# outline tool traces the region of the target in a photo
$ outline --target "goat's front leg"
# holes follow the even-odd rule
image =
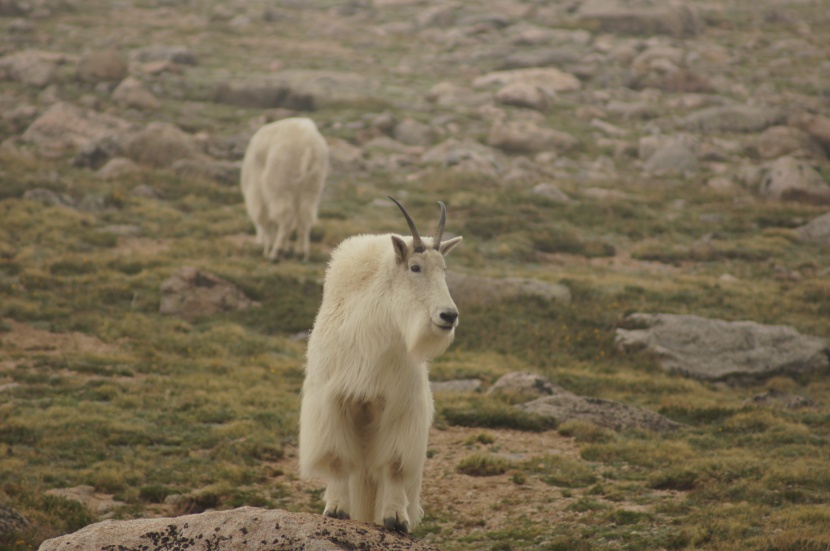
[[[382,510],[381,515],[384,526],[388,529],[408,534],[411,524],[407,509],[409,502],[406,492],[405,479],[403,467],[400,461],[396,460],[384,467],[382,486]]]
[[[325,492],[325,503],[324,516],[341,519],[350,519],[349,502],[349,477],[348,475],[330,479]]]

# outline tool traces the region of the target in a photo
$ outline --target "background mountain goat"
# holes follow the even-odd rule
[[[428,433],[433,417],[433,402],[428,380],[427,361],[443,353],[453,340],[459,314],[447,288],[444,256],[463,240],[461,236],[441,242],[446,212],[441,202],[441,218],[434,238],[421,238],[403,206],[393,199],[402,211],[412,232],[411,238],[393,234],[352,236],[335,248],[325,278],[322,301],[308,345],[306,373],[302,394],[299,457],[302,477],[318,476],[326,480],[325,515],[374,522],[405,533],[421,519],[420,497],[422,474],[426,457]]]
[[[297,230],[297,249],[302,242],[303,260],[307,261],[309,257],[311,227],[316,223],[320,198],[328,172],[328,146],[311,119],[296,117],[281,120],[261,127],[253,136],[246,150],[241,169],[241,186],[248,213],[256,228],[257,242],[263,244],[263,255],[272,260],[276,260],[284,249],[292,231]]]

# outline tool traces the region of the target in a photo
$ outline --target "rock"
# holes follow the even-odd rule
[[[772,162],[762,180],[758,191],[761,196],[777,200],[791,200],[817,204],[830,204],[830,186],[817,171],[805,161],[786,156]]]
[[[440,82],[432,87],[426,95],[426,100],[432,102],[441,107],[472,107],[484,105],[490,101],[490,94],[486,93],[478,93],[470,89],[448,82]]]
[[[738,383],[763,379],[778,375],[793,375],[827,368],[830,348],[824,339],[802,335],[791,327],[764,325],[749,321],[732,322],[686,315],[634,313],[626,317],[621,328],[616,329],[616,347],[626,352],[645,350],[656,355],[662,368],[692,378],[711,381],[726,381]]]
[[[634,429],[644,429],[656,432],[668,432],[677,430],[683,426],[655,412],[609,400],[579,396],[554,386],[554,395],[544,396],[516,407],[526,412],[545,417],[551,417],[559,424],[572,420],[588,421],[600,427],[618,431]]]
[[[789,122],[789,124],[804,131],[820,144],[828,156],[830,156],[830,118],[824,116],[802,113],[792,118]]]
[[[326,139],[329,146],[329,154],[332,173],[345,172],[354,172],[365,168],[365,156],[363,150],[359,147],[355,146],[348,142],[338,138],[330,137]]]
[[[707,76],[687,68],[681,68],[668,71],[666,74],[658,76],[648,76],[639,84],[644,87],[652,87],[669,92],[692,93],[707,93],[713,91],[713,86],[710,79]]]
[[[207,156],[203,153],[194,138],[169,122],[150,122],[145,129],[132,136],[127,142],[125,148],[125,156],[139,163],[158,168],[170,167],[174,162],[181,159],[202,160],[207,160]]]
[[[435,130],[428,125],[407,117],[398,123],[394,128],[393,134],[395,139],[405,144],[409,145],[426,146],[431,144],[434,140],[436,136]]]
[[[758,138],[758,153],[762,159],[774,159],[784,156],[789,156],[797,158],[817,160],[828,158],[822,146],[807,133],[800,129],[788,126],[772,126],[763,131]]]
[[[214,93],[214,102],[257,108],[270,108],[281,107],[300,110],[314,110],[318,108],[346,105],[376,98],[381,92],[379,82],[357,73],[336,71],[292,69],[282,71],[271,77],[246,81],[221,82]]]
[[[197,65],[198,61],[196,55],[189,49],[185,46],[177,45],[179,46],[150,46],[137,49],[130,52],[130,56],[131,60],[142,63],[150,62],[167,61],[177,63],[183,65]]]
[[[340,551],[344,549],[384,549],[406,551],[438,551],[437,547],[428,544],[369,523],[334,519],[317,514],[299,513],[250,507],[242,507],[225,511],[215,511],[177,517],[129,520],[109,520],[87,526],[76,532],[44,541],[38,551],[86,551],[105,548],[124,550],[153,549],[161,550],[186,549],[208,549],[216,551],[266,551],[274,549],[289,551]]]
[[[125,141],[128,139],[126,134],[111,132],[113,133],[107,133],[89,141],[80,148],[72,159],[72,165],[78,167],[96,168],[100,167],[108,160],[122,155],[125,147]]]
[[[508,399],[513,403],[523,403],[542,397],[554,394],[554,386],[548,380],[541,376],[530,372],[512,372],[501,377],[487,390],[485,394],[491,396],[495,396]]]
[[[574,201],[552,183],[539,183],[531,191],[534,195],[538,195],[559,203],[570,203]]]
[[[559,47],[555,48],[542,48],[533,50],[517,52],[506,57],[502,62],[499,68],[501,70],[508,70],[524,68],[539,67],[559,66],[576,63],[580,60],[581,56],[579,52],[575,51],[573,47]]]
[[[814,401],[808,397],[797,395],[789,392],[776,390],[771,390],[753,396],[749,402],[754,405],[774,407],[788,409],[798,409],[806,407],[811,407],[815,405]]]
[[[60,193],[44,188],[34,188],[36,189],[27,190],[22,197],[25,200],[35,201],[48,206],[61,206],[76,207],[76,201],[69,195],[64,193]]]
[[[458,15],[460,7],[457,3],[449,2],[438,5],[429,8],[417,15],[416,22],[420,28],[441,27],[447,27],[454,24]]]
[[[532,68],[490,72],[473,80],[473,85],[476,89],[493,85],[505,86],[519,82],[539,87],[550,92],[563,92],[579,90],[581,86],[581,82],[577,77],[555,68]]]
[[[530,120],[521,120],[505,121],[501,119],[495,119],[491,127],[488,136],[488,144],[508,152],[517,153],[529,153],[549,151],[565,152],[575,148],[579,145],[578,139],[566,132],[543,127]]]
[[[38,111],[36,107],[32,105],[19,105],[9,110],[3,112],[2,117],[3,121],[7,123],[17,131],[25,128],[36,118]]]
[[[171,168],[177,174],[184,177],[205,179],[232,186],[239,184],[240,180],[241,166],[241,162],[215,161],[210,160],[180,159],[172,164]]]
[[[77,150],[94,140],[108,134],[125,132],[131,128],[131,124],[125,120],[109,115],[81,109],[65,102],[60,102],[53,105],[42,115],[32,123],[22,136],[23,140],[36,145],[39,149],[63,152],[70,150]]]
[[[520,107],[524,107],[541,111],[545,111],[551,107],[555,96],[553,92],[547,89],[534,84],[522,81],[518,81],[510,84],[502,88],[496,93],[495,98],[500,103]]]
[[[653,154],[649,156],[644,165],[644,172],[658,176],[697,173],[700,169],[700,165],[694,152],[687,144],[685,140],[679,139],[669,140],[658,148]]]
[[[620,116],[625,119],[648,119],[656,117],[657,113],[653,104],[645,101],[627,102],[617,101],[615,100],[608,103],[605,108],[610,113]]]
[[[122,157],[117,157],[110,160],[95,173],[100,178],[107,181],[117,181],[138,173],[142,170],[136,163],[129,159]]]
[[[433,394],[438,393],[469,393],[476,392],[482,387],[482,381],[478,379],[464,379],[460,380],[456,380],[436,382],[430,382],[430,387]]]
[[[199,270],[193,267],[184,267],[161,284],[161,299],[159,313],[163,315],[176,315],[186,318],[192,318],[212,315],[221,312],[246,309],[259,304],[247,298],[238,288],[227,281],[211,273]]]
[[[33,50],[25,50],[0,57],[0,74],[6,73],[11,80],[19,81],[24,84],[40,88],[44,88],[56,82],[60,65],[72,63],[73,57],[61,53]]]
[[[26,529],[31,526],[30,522],[24,517],[7,505],[0,503],[0,540],[4,540],[18,532]]]
[[[585,27],[611,33],[648,35],[659,34],[667,34],[678,38],[694,36],[701,32],[703,25],[694,3],[680,0],[587,0],[580,4],[576,14],[578,22]]]
[[[154,110],[159,108],[161,103],[150,90],[145,87],[139,80],[133,77],[127,77],[116,87],[112,94],[112,100],[123,106],[144,110]]]
[[[460,308],[476,305],[482,305],[515,298],[522,295],[535,296],[565,304],[569,303],[571,299],[571,292],[566,286],[559,284],[553,284],[537,280],[524,278],[511,278],[497,279],[465,274],[449,271],[446,278],[451,295]]]
[[[77,75],[80,80],[88,83],[109,82],[118,82],[125,78],[128,74],[128,68],[126,60],[117,52],[113,50],[105,50],[103,51],[95,51],[82,55],[77,64]]]
[[[93,486],[86,485],[83,485],[71,488],[62,488],[47,490],[46,495],[59,497],[80,503],[95,516],[100,517],[110,512],[119,507],[126,506],[124,502],[113,500],[113,496],[109,494],[97,493]]]
[[[498,179],[507,166],[507,160],[501,152],[478,142],[469,140],[461,141],[451,138],[426,151],[422,156],[421,160],[426,163],[437,163],[454,171],[480,175],[494,179]]]
[[[692,113],[681,119],[680,123],[687,130],[704,133],[731,132],[740,132],[744,133],[759,132],[773,125],[781,124],[785,119],[784,113],[776,108],[768,108],[739,105],[732,106],[720,106],[705,108]]]
[[[801,240],[819,243],[824,245],[830,248],[830,212],[829,212],[812,220],[808,223],[795,229]]]
[[[0,0],[0,16],[5,17],[25,16],[32,8],[30,3],[23,0]]]

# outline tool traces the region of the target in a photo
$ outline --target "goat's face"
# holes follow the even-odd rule
[[[413,232],[413,238],[405,238],[395,235],[391,236],[396,262],[396,274],[394,280],[394,292],[398,298],[399,314],[409,350],[428,359],[441,354],[453,340],[459,317],[458,310],[450,295],[446,281],[446,265],[444,257],[463,240],[461,236],[441,242],[446,211],[442,202],[441,222],[434,238],[421,238],[403,207],[398,203]]]

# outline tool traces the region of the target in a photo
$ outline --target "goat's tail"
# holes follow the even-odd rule
[[[364,469],[359,469],[350,476],[350,511],[352,519],[367,522],[375,522],[375,510],[377,501],[378,483],[371,473]]]

